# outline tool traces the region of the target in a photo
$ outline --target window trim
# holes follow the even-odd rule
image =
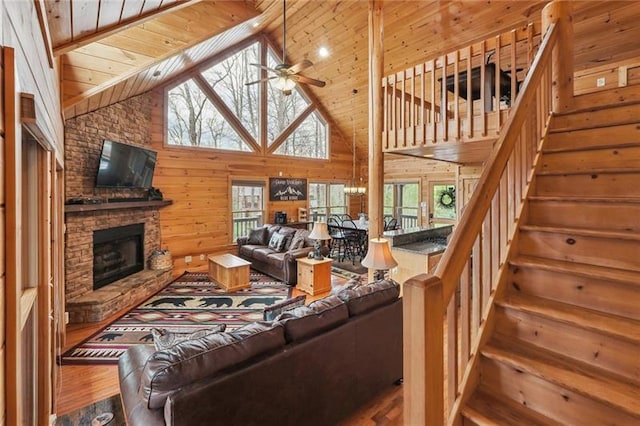
[[[263,190],[262,211],[263,221],[266,221],[268,216],[268,181],[266,177],[250,176],[234,176],[230,175],[228,178],[228,201],[229,199],[228,207],[229,215],[228,230],[228,234],[232,240],[231,244],[236,246],[237,242],[234,237],[234,220],[233,197],[233,185],[244,182],[250,184],[262,183]]]

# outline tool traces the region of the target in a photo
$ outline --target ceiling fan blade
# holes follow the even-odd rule
[[[323,81],[307,77],[300,75],[292,75],[291,78],[301,83],[313,85],[319,87],[323,87],[327,84]]]
[[[279,71],[275,69],[268,67],[264,65],[255,63],[251,63],[250,65],[258,67],[275,73],[279,73]]]
[[[254,81],[245,83],[245,86],[253,85],[274,79],[279,78],[276,76],[272,76],[274,77],[270,77]]]
[[[296,74],[301,71],[313,65],[313,63],[306,59],[304,60],[291,66],[287,69],[287,73],[290,74]]]

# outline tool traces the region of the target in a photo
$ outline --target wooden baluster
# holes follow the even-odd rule
[[[398,101],[397,96],[396,76],[394,73],[390,78],[390,82],[392,90],[391,105],[391,127],[390,132],[392,136],[393,147],[398,148],[397,111],[397,105]]]
[[[480,94],[481,116],[481,136],[487,136],[487,118],[486,97],[487,95],[486,90],[486,86],[484,83],[486,80],[485,60],[486,50],[486,42],[482,41],[480,44],[480,53],[481,57],[480,72]]]
[[[447,334],[447,385],[446,392],[447,412],[450,412],[458,392],[459,379],[459,375],[458,337],[458,317],[457,306],[458,292],[454,292],[447,306],[446,314]]]
[[[399,103],[400,107],[400,111],[399,112],[400,116],[399,120],[400,126],[400,131],[399,135],[402,141],[402,147],[407,147],[406,126],[406,113],[407,109],[406,96],[406,81],[407,75],[406,70],[402,70],[400,74],[402,80],[401,85],[401,95]]]
[[[455,137],[456,141],[459,142],[461,137],[460,130],[460,115],[459,106],[460,102],[459,73],[459,51],[455,51],[454,54],[454,115]]]
[[[496,126],[495,130],[496,134],[499,134],[501,129],[502,123],[502,117],[500,105],[501,93],[501,37],[499,34],[496,38],[495,56],[494,54],[495,61],[494,90],[495,95],[494,100],[494,104],[495,106],[493,110],[497,113],[496,122]]]
[[[516,97],[517,85],[517,31],[512,29],[511,34],[511,74],[510,72],[511,80],[511,91],[510,104],[511,108],[514,105]]]
[[[437,134],[436,115],[436,87],[437,89],[436,80],[436,63],[435,59],[430,61],[431,67],[431,80],[430,84],[431,90],[431,100],[430,123],[432,130],[432,143],[436,143]]]
[[[427,117],[425,111],[425,106],[426,92],[425,82],[426,64],[422,62],[421,66],[420,81],[420,89],[421,93],[420,98],[420,120],[421,140],[423,145],[425,145],[427,141],[426,122],[425,122]]]
[[[483,301],[481,288],[482,282],[483,253],[481,249],[481,245],[482,233],[480,233],[477,238],[472,251],[472,290],[471,323],[472,333],[471,338],[473,342],[476,338],[481,324],[482,306]]]
[[[462,382],[462,377],[469,359],[470,359],[470,349],[471,345],[470,334],[470,328],[471,322],[470,318],[471,312],[470,287],[471,284],[470,279],[470,273],[469,263],[472,259],[470,258],[464,268],[460,280],[460,355],[459,382]]]
[[[410,129],[409,134],[409,141],[411,146],[416,146],[416,113],[415,82],[416,76],[414,68],[411,68],[410,95],[410,110],[409,125]]]
[[[471,81],[472,69],[472,51],[471,47],[466,49],[467,55],[467,65],[466,69],[467,75],[467,96],[466,100],[467,112],[467,128],[466,130],[467,138],[470,139],[474,137],[474,125],[473,110],[472,87]]]
[[[491,221],[492,213],[491,207],[485,216],[482,227],[482,250],[483,254],[482,261],[482,299],[484,304],[489,299],[490,293],[492,274],[492,249],[491,251],[492,243],[492,226]],[[485,312],[480,312],[483,317]]]
[[[440,115],[442,119],[442,134],[444,142],[448,141],[449,130],[448,107],[447,78],[447,55],[443,55],[441,59],[442,65],[442,69],[441,102],[441,113]]]

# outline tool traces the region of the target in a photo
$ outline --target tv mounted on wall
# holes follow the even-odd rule
[[[101,155],[96,178],[96,187],[125,188],[142,188],[147,189],[151,187],[157,154],[155,151],[104,139]]]

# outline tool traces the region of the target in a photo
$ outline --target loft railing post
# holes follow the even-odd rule
[[[443,320],[444,316],[443,303],[443,284],[437,277],[421,274],[405,282],[403,288],[403,334],[404,424],[411,425],[442,425],[444,421],[444,349]]]
[[[545,6],[542,12],[542,32],[544,35],[551,24],[556,23],[558,28],[558,41],[553,51],[552,58],[553,67],[552,72],[552,111],[556,113],[567,111],[571,108],[573,101],[573,81],[574,59],[573,37],[572,14],[572,6],[570,1],[566,1],[554,0]]]

